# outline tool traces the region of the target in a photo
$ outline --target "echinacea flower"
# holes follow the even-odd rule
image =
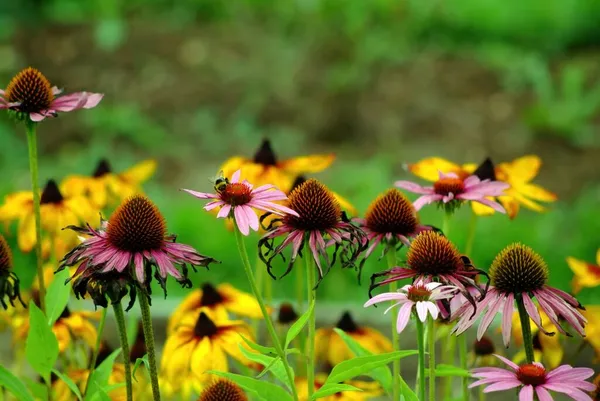
[[[476,335],[481,338],[497,313],[502,313],[502,331],[504,344],[508,346],[510,342],[513,311],[516,302],[523,302],[525,310],[538,329],[547,335],[553,335],[543,327],[538,307],[534,304],[533,299],[537,300],[539,307],[548,317],[550,321],[561,334],[570,335],[559,322],[561,318],[577,331],[581,336],[585,336],[584,327],[586,320],[577,309],[584,309],[574,297],[562,291],[547,285],[549,273],[548,268],[541,256],[525,245],[517,243],[507,247],[498,254],[493,262],[489,272],[491,285],[484,299],[477,305],[475,311],[473,305],[465,304],[457,314],[461,316],[454,330],[458,335],[471,327],[477,318],[483,316]]]
[[[220,208],[217,218],[226,218],[230,217],[234,219],[238,228],[243,235],[248,235],[251,229],[258,232],[259,226],[259,219],[254,209],[256,209],[280,215],[284,213],[295,214],[297,213],[285,206],[275,203],[277,201],[287,200],[287,196],[282,191],[278,190],[271,184],[266,184],[254,189],[253,185],[246,180],[240,181],[241,170],[237,170],[232,176],[231,181],[227,178],[223,178],[223,187],[219,187],[215,186],[216,193],[202,193],[187,189],[182,190],[200,199],[214,199],[203,208],[208,211],[218,208]]]
[[[179,381],[181,377],[186,377],[192,372],[198,380],[205,384],[210,382],[212,376],[205,373],[210,370],[229,372],[228,355],[242,363],[248,363],[238,345],[245,344],[241,336],[253,341],[253,338],[249,326],[241,320],[230,320],[214,315],[207,309],[202,309],[197,316],[186,316],[168,337],[162,353],[161,369],[166,379]]]
[[[372,275],[371,280],[370,292],[375,288],[396,281],[410,278],[416,281],[429,282],[436,280],[448,285],[456,286],[469,303],[475,303],[472,293],[475,289],[482,298],[488,287],[481,288],[475,281],[479,275],[487,277],[485,272],[474,267],[466,256],[462,256],[452,242],[442,234],[434,231],[423,231],[414,238],[406,254],[406,261],[403,266],[398,266]],[[378,277],[385,277],[381,282],[375,282]],[[449,308],[444,307],[444,311]]]
[[[285,247],[292,246],[292,252],[287,269],[283,276],[287,275],[292,269],[297,257],[307,244],[318,269],[319,283],[332,266],[337,256],[341,259],[342,267],[354,267],[356,261],[368,245],[365,234],[361,229],[350,222],[342,211],[339,203],[327,187],[315,179],[309,179],[293,190],[289,196],[288,205],[294,213],[286,213],[280,218],[273,219],[267,231],[259,241],[259,256],[267,266],[269,274],[274,278],[272,271],[272,261],[277,255],[281,255]],[[274,242],[277,237],[286,237],[280,244],[275,246]],[[327,252],[327,248],[334,245],[332,259]]]
[[[600,249],[597,250],[596,257],[596,264],[589,263],[572,257],[567,257],[567,262],[574,275],[572,283],[572,289],[575,294],[579,292],[583,288],[594,288],[600,286]]]
[[[396,292],[383,293],[375,296],[365,303],[364,308],[381,302],[394,301],[393,305],[387,309],[384,313],[386,313],[394,307],[399,305],[400,309],[397,318],[396,329],[399,334],[405,329],[414,310],[418,319],[422,322],[426,322],[429,315],[433,320],[437,320],[440,312],[437,302],[443,300],[447,300],[453,297],[459,290],[456,286],[444,285],[438,282],[431,282],[427,283],[417,282],[411,285],[406,285]]]
[[[409,181],[397,181],[394,186],[422,195],[413,204],[417,212],[425,205],[436,202],[448,212],[452,212],[466,201],[476,202],[488,206],[501,213],[506,213],[505,209],[497,202],[488,198],[501,196],[509,186],[508,184],[496,181],[492,181],[488,179],[482,180],[474,174],[466,178],[460,178],[456,173],[449,173],[445,174],[440,171],[438,180],[430,187],[425,187]]]
[[[197,401],[248,401],[248,398],[243,390],[236,384],[231,381],[221,378],[216,380],[203,391]]]
[[[139,163],[122,172],[118,173],[113,172],[110,163],[105,159],[101,159],[91,176],[75,175],[67,176],[60,184],[61,191],[68,197],[75,196],[85,196],[89,197],[94,206],[100,210],[104,209],[108,205],[116,204],[133,195],[142,193],[141,184],[148,180],[152,175],[156,169],[157,162],[153,160],[146,160]]]
[[[68,225],[77,225],[92,218],[97,215],[97,211],[86,197],[82,196],[67,197],[62,194],[54,180],[49,180],[42,191],[40,201],[41,224],[43,232],[49,236],[56,236],[73,247],[77,242],[77,236],[71,233],[67,233],[61,230]],[[18,233],[17,237],[19,248],[24,252],[30,252],[34,247],[36,240],[33,196],[32,192],[23,191],[9,195],[5,198],[5,202],[0,208],[0,221],[18,221]],[[61,257],[58,253],[56,256]]]
[[[554,202],[557,198],[555,194],[531,182],[537,176],[541,163],[541,159],[534,155],[528,155],[516,159],[510,162],[501,163],[494,166],[492,162],[488,159],[493,169],[493,177],[485,177],[493,180],[507,183],[511,186],[504,191],[504,195],[498,197],[498,201],[503,205],[511,219],[516,217],[521,205],[538,212],[542,212],[546,209],[537,202]],[[458,165],[443,158],[426,158],[414,164],[408,164],[408,169],[416,175],[426,180],[436,182],[439,177],[439,172],[457,174],[460,178],[465,178],[475,172],[479,167],[475,164]],[[471,203],[473,210],[477,215],[488,215],[494,213],[494,209],[478,203]]]
[[[208,283],[204,283],[201,287],[193,291],[187,296],[183,300],[171,315],[168,324],[167,332],[171,333],[182,320],[189,315],[197,316],[199,311],[205,308],[211,310],[212,313],[220,318],[226,319],[229,312],[239,317],[248,317],[254,319],[259,319],[263,317],[259,304],[254,297],[247,293],[241,291],[226,282],[215,287]]]
[[[486,336],[485,336],[478,340],[474,341],[472,348],[472,361],[471,365],[479,367],[491,366],[495,365],[497,360],[494,356],[496,352],[494,343],[492,339]]]
[[[392,351],[392,343],[388,338],[378,331],[372,328],[364,326],[359,326],[354,320],[349,312],[344,312],[336,327],[342,330],[364,348],[374,354],[384,353]],[[353,358],[354,354],[338,334],[331,328],[321,328],[316,331],[315,337],[316,359],[326,361],[330,366],[334,366],[343,361]]]
[[[292,190],[292,185],[297,176],[302,175],[316,173],[326,169],[335,159],[335,155],[331,154],[303,156],[285,160],[278,160],[274,152],[268,139],[264,139],[252,159],[240,156],[236,156],[228,159],[221,168],[227,178],[239,169],[243,171],[243,178],[257,185],[273,184],[274,186],[287,193]]]
[[[585,393],[594,390],[594,385],[586,380],[594,374],[594,370],[587,368],[575,368],[569,365],[563,365],[548,372],[541,363],[524,364],[520,366],[501,356],[495,355],[508,366],[511,370],[493,367],[477,368],[472,371],[472,376],[479,379],[470,385],[469,388],[485,385],[484,393],[515,389],[519,390],[519,401],[534,401],[536,396],[539,401],[554,401],[550,391],[564,394],[571,399],[577,401],[589,401],[593,400]]]
[[[540,331],[534,323],[532,324],[530,319],[531,330],[533,337],[533,341],[534,361],[542,363],[546,366],[551,369],[558,367],[561,363],[564,355],[564,350],[561,342],[562,338],[561,334],[547,335]],[[517,346],[522,347],[523,343],[522,325],[520,320],[519,313],[515,311],[512,318],[512,339]],[[553,326],[546,314],[542,311],[540,315],[542,326],[547,332],[552,332]],[[520,348],[522,349],[514,355],[512,359],[517,364],[526,361],[526,353],[524,348]],[[588,328],[589,324],[586,324],[586,335],[589,330]],[[500,333],[502,328],[499,328]]]
[[[355,206],[348,200],[335,191],[330,191],[335,198],[343,211],[347,212],[349,216],[357,216],[358,212]],[[296,188],[302,184],[307,181],[308,178],[300,174],[294,181],[291,188],[287,193],[288,195]],[[263,221],[263,225],[267,225],[264,223]]]
[[[0,304],[5,309],[9,308],[5,300],[6,299],[10,305],[14,307],[14,301],[17,300],[25,307],[20,294],[20,282],[18,276],[13,271],[12,253],[4,237],[0,233]]]
[[[200,254],[189,245],[175,243],[175,235],[167,235],[165,220],[156,206],[147,197],[136,195],[125,201],[117,208],[108,221],[102,221],[100,229],[96,230],[88,225],[86,229],[72,226],[67,227],[88,237],[64,257],[58,270],[81,263],[72,278],[80,276],[83,280],[94,274],[119,273],[126,272],[135,277],[141,286],[149,293],[153,270],[155,266],[154,276],[158,281],[166,294],[166,278],[171,276],[184,286],[191,286],[188,274],[187,263],[195,270],[195,266],[207,266],[216,260]],[[181,270],[175,266],[181,266]]]
[[[383,390],[379,384],[374,381],[350,380],[343,383],[360,389],[362,391],[341,391],[325,397],[319,398],[320,401],[365,401],[379,397],[383,394]],[[295,378],[296,387],[298,391],[299,401],[310,401],[308,394],[308,382],[306,378],[302,377]],[[315,376],[315,392],[325,385],[328,376],[324,373],[317,373]]]
[[[12,78],[5,90],[0,90],[0,109],[9,109],[25,115],[33,122],[39,122],[48,117],[56,117],[59,112],[68,112],[82,108],[89,109],[98,105],[104,94],[85,92],[78,92],[61,96],[57,96],[63,92],[55,86],[52,86],[48,80],[41,72],[34,68],[28,67],[20,72]]]

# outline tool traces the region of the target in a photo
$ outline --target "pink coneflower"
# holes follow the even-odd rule
[[[498,312],[502,314],[502,330],[504,343],[507,347],[510,342],[513,311],[515,307],[515,301],[522,302],[527,313],[542,332],[548,335],[554,335],[544,329],[538,308],[533,301],[534,297],[538,302],[540,307],[550,320],[562,334],[569,335],[559,322],[561,318],[574,328],[581,336],[585,336],[584,326],[587,321],[577,309],[583,309],[580,303],[572,296],[562,291],[546,285],[548,278],[548,268],[542,257],[528,247],[517,243],[509,246],[500,252],[493,262],[489,272],[491,285],[485,297],[474,310],[472,305],[464,304],[456,314],[461,316],[454,330],[458,334],[462,333],[472,326],[479,316],[483,316],[478,331],[478,338],[482,337]]]
[[[364,307],[387,301],[394,301],[396,302],[383,313],[386,313],[396,306],[400,306],[396,327],[398,333],[402,332],[409,322],[412,311],[416,311],[417,316],[421,322],[425,322],[429,314],[435,321],[440,313],[437,303],[438,301],[450,299],[458,292],[458,288],[454,286],[443,285],[438,282],[422,283],[418,282],[412,285],[406,285],[396,292],[382,293],[372,298],[364,304]]]
[[[88,224],[87,229],[71,226],[69,228],[89,237],[67,254],[61,262],[59,269],[81,263],[73,277],[86,277],[93,274],[120,273],[130,268],[130,274],[149,291],[152,274],[152,267],[156,268],[154,276],[165,290],[166,279],[169,275],[185,286],[191,287],[191,283],[187,275],[187,263],[195,270],[195,266],[207,266],[216,260],[199,254],[195,249],[188,245],[175,243],[175,235],[166,235],[166,225],[163,217],[157,207],[147,198],[139,194],[124,201],[116,210],[108,221],[103,221],[100,230],[94,230]],[[181,271],[176,268],[177,264],[182,267]]]
[[[253,189],[253,185],[246,180],[240,182],[241,170],[237,170],[232,176],[231,181],[223,177],[217,178],[215,185],[215,189],[216,193],[202,193],[187,189],[182,189],[186,192],[200,199],[215,199],[205,205],[204,209],[208,211],[220,207],[217,217],[222,218],[233,217],[240,231],[244,235],[248,235],[251,229],[258,232],[259,226],[259,219],[254,209],[258,209],[270,213],[281,215],[285,213],[297,216],[296,212],[287,207],[273,202],[286,200],[287,196],[281,191],[269,184]]]
[[[482,298],[487,288],[481,288],[475,281],[478,275],[488,276],[485,272],[474,267],[466,256],[462,256],[455,247],[443,234],[433,231],[423,231],[414,238],[406,254],[405,266],[398,266],[382,272],[372,275],[370,290],[392,282],[409,278],[424,282],[438,281],[444,284],[456,286],[464,297],[473,305],[475,302],[470,292],[474,289],[480,293]],[[380,277],[387,277],[378,284],[374,281]]]
[[[0,109],[9,109],[17,112],[26,114],[33,122],[39,122],[48,117],[56,117],[59,112],[67,112],[83,108],[88,109],[96,107],[103,97],[103,94],[86,92],[77,92],[62,96],[56,96],[62,93],[56,86],[52,86],[48,80],[41,72],[34,68],[28,67],[17,74],[10,82],[5,90],[0,90]]]
[[[586,380],[594,374],[594,370],[587,368],[575,368],[569,365],[563,365],[548,372],[541,363],[525,364],[520,366],[501,356],[494,355],[511,368],[510,370],[492,367],[477,368],[472,371],[472,376],[479,379],[468,387],[472,388],[481,385],[486,385],[484,393],[520,388],[519,395],[519,401],[535,401],[534,394],[537,395],[537,401],[552,401],[553,398],[549,391],[561,393],[576,401],[591,401],[592,399],[586,392],[593,391],[595,386]]]
[[[271,221],[267,233],[259,240],[259,255],[267,266],[269,274],[273,277],[271,262],[278,255],[288,246],[292,246],[292,253],[288,268],[283,276],[290,272],[297,257],[303,250],[305,243],[307,243],[317,267],[320,281],[334,263],[339,253],[342,267],[354,267],[357,259],[368,245],[364,232],[349,221],[332,192],[324,185],[314,179],[309,179],[298,186],[290,193],[288,205],[295,213],[287,213],[282,217]],[[327,247],[335,245],[332,258],[327,254]],[[286,236],[279,246],[274,245],[275,238]],[[332,239],[328,244],[326,238]]]
[[[472,175],[464,179],[460,178],[456,173],[449,173],[445,174],[439,171],[439,179],[434,183],[432,187],[425,187],[409,181],[397,181],[394,185],[414,193],[423,194],[413,204],[417,212],[425,205],[438,202],[448,211],[453,211],[464,201],[472,201],[480,203],[490,207],[499,212],[506,213],[505,209],[498,203],[486,197],[495,197],[503,195],[503,191],[509,188],[509,184],[497,181],[492,181],[488,179],[481,180],[478,176]]]

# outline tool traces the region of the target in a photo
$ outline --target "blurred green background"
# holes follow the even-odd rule
[[[52,82],[68,91],[86,90],[106,93],[98,108],[68,114],[40,125],[41,182],[74,173],[90,174],[99,159],[106,156],[118,171],[151,157],[159,161],[158,173],[145,189],[167,217],[171,233],[224,263],[193,275],[194,283],[230,281],[248,290],[233,238],[220,220],[202,210],[203,203],[177,190],[182,187],[210,191],[209,181],[223,161],[236,154],[251,157],[262,138],[270,138],[280,159],[306,154],[336,152],[336,163],[317,177],[364,211],[372,199],[398,179],[415,179],[402,166],[428,156],[444,157],[457,162],[479,162],[489,155],[498,163],[534,153],[545,161],[536,182],[560,196],[545,215],[523,210],[513,222],[501,215],[480,219],[473,258],[477,265],[486,269],[499,250],[517,240],[531,246],[545,257],[551,268],[551,284],[567,290],[572,276],[564,259],[569,255],[594,263],[600,229],[600,135],[598,131],[600,103],[600,2],[593,0],[249,0],[227,1],[191,0],[21,0],[0,5],[0,81],[4,87],[15,73],[29,65],[39,68]],[[24,127],[15,126],[4,112],[0,118],[0,195],[30,188]],[[359,305],[367,299],[367,285],[357,286],[355,272],[333,269],[319,289],[320,298]],[[463,248],[470,211],[465,207],[454,217],[451,238]],[[273,284],[276,298],[292,294],[293,275]],[[441,213],[431,206],[421,213],[423,223],[441,225]],[[32,256],[17,255],[19,273],[25,277],[33,272]],[[366,275],[386,268],[376,252],[366,267]],[[580,294],[584,302],[600,302],[600,295],[586,289]],[[249,237],[248,246],[252,250],[258,237]],[[185,294],[173,285],[170,295]]]

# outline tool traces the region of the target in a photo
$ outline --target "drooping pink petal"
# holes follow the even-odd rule
[[[241,207],[234,207],[233,210],[236,223],[241,233],[246,236],[249,235],[250,228],[249,225],[246,214]],[[223,207],[230,206],[228,205],[227,205]]]
[[[410,319],[413,303],[412,301],[403,304],[398,313],[396,325],[396,329],[398,333],[401,333],[406,327]]]
[[[508,347],[509,342],[510,343],[512,324],[512,318],[514,307],[514,296],[511,292],[507,297],[504,303],[504,307],[502,313],[502,331],[503,341],[504,345]]]
[[[506,358],[500,355],[496,354],[493,355],[503,362],[511,368],[516,371],[519,369],[519,366],[513,362]]]
[[[197,198],[202,199],[218,199],[218,195],[210,193],[204,193],[191,190],[187,189],[182,189],[182,191],[186,192]]]
[[[217,214],[217,218],[226,218],[230,215],[231,209],[232,206],[228,204],[224,204]]]
[[[414,193],[426,195],[434,194],[434,191],[432,187],[424,187],[415,183],[409,181],[399,180],[401,181],[396,181],[394,184],[395,186],[409,191]]]
[[[95,107],[102,99],[103,95],[101,94],[86,92],[77,92],[58,97],[52,102],[49,109],[50,111],[67,112],[83,108],[89,109]]]
[[[420,301],[416,302],[416,309],[417,315],[420,321],[424,323],[427,319],[427,313],[428,309],[426,303],[427,302]]]
[[[140,253],[135,253],[134,258],[135,272],[138,282],[143,283],[144,283],[144,259],[142,254]]]
[[[521,390],[519,393],[519,401],[534,401],[533,396],[534,390],[532,385],[525,385]]]
[[[515,379],[504,379],[504,380],[491,385],[485,388],[484,392],[486,393],[498,391],[502,391],[512,389],[518,387],[522,384],[519,380]]]
[[[443,199],[443,196],[438,194],[432,194],[430,195],[425,195],[418,198],[418,199],[413,202],[413,207],[414,207],[416,211],[418,211],[424,206]]]
[[[207,211],[213,210],[215,208],[221,206],[225,204],[226,203],[220,200],[216,200],[211,202],[210,202],[204,206],[204,209]]]
[[[251,229],[255,231],[258,231],[259,227],[259,221],[258,217],[253,209],[247,205],[240,205],[242,206],[238,206],[246,215],[246,219]]]

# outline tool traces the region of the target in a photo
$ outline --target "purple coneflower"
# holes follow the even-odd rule
[[[509,184],[497,181],[492,181],[488,179],[481,180],[478,176],[472,175],[464,179],[460,178],[456,173],[449,173],[445,174],[439,171],[439,179],[430,187],[425,187],[409,181],[396,181],[396,186],[411,192],[423,195],[416,200],[413,204],[417,212],[425,205],[438,202],[448,211],[453,211],[464,201],[472,201],[480,203],[490,207],[499,212],[506,213],[505,209],[498,203],[487,197],[495,197],[503,195],[503,191],[509,188]]]
[[[519,401],[534,401],[536,394],[538,401],[552,401],[553,398],[549,391],[561,393],[576,401],[591,401],[592,399],[586,392],[593,391],[595,386],[586,380],[594,374],[594,370],[587,368],[575,368],[569,365],[563,365],[548,372],[541,363],[524,364],[520,366],[501,356],[494,355],[511,368],[510,370],[492,367],[477,368],[472,371],[472,376],[479,379],[468,387],[472,388],[481,385],[486,385],[484,393],[520,388],[519,395]]]
[[[462,333],[472,326],[478,317],[483,316],[482,320],[478,329],[478,338],[482,337],[497,313],[502,313],[502,330],[504,343],[507,347],[510,342],[513,312],[516,302],[522,302],[527,314],[544,334],[551,335],[543,326],[538,308],[533,301],[533,297],[538,301],[539,306],[553,324],[562,334],[569,335],[561,325],[559,319],[563,319],[577,331],[581,336],[585,336],[584,327],[586,320],[577,309],[583,309],[582,305],[571,295],[547,285],[549,273],[547,265],[541,257],[529,247],[516,243],[507,247],[498,254],[493,262],[489,272],[491,285],[484,299],[473,310],[473,305],[464,304],[457,313],[460,318],[454,330],[458,334]]]
[[[259,255],[267,266],[269,274],[273,277],[271,262],[278,255],[288,246],[292,246],[292,255],[287,269],[283,276],[290,272],[297,257],[303,250],[305,242],[307,242],[319,273],[319,282],[335,262],[338,252],[343,267],[354,267],[356,261],[360,255],[368,246],[365,234],[362,230],[351,223],[341,209],[339,202],[327,187],[315,179],[309,179],[294,189],[289,196],[288,206],[292,209],[293,213],[286,213],[281,218],[273,219],[269,225],[268,230],[259,242]],[[327,248],[331,245],[335,245],[332,259],[327,252]],[[286,236],[279,246],[274,245],[275,238]],[[326,236],[332,240],[328,244]]]
[[[402,332],[409,322],[412,311],[415,310],[417,315],[421,322],[426,322],[428,315],[431,315],[432,319],[436,320],[440,313],[437,303],[438,301],[450,299],[458,292],[458,288],[454,286],[443,285],[438,282],[433,282],[425,283],[417,282],[412,285],[406,285],[396,292],[382,293],[372,298],[364,304],[364,307],[387,301],[394,301],[396,302],[383,313],[386,313],[396,306],[400,306],[396,327],[398,333]]]
[[[52,86],[48,80],[41,72],[34,68],[28,67],[17,74],[10,82],[5,90],[0,90],[0,109],[8,109],[28,115],[31,121],[39,122],[48,117],[56,117],[59,112],[67,112],[83,108],[88,109],[95,107],[103,99],[103,94],[86,92],[77,92],[62,96],[58,96],[62,91],[55,86]]]
[[[281,191],[276,189],[273,185],[269,184],[263,185],[255,189],[247,180],[240,182],[241,170],[237,170],[232,176],[231,181],[225,177],[217,178],[215,185],[215,189],[216,193],[204,193],[186,189],[182,189],[186,192],[200,199],[215,199],[205,205],[204,209],[208,211],[220,207],[217,217],[222,218],[233,217],[240,231],[244,235],[248,235],[250,230],[258,231],[259,227],[259,220],[254,209],[258,209],[270,213],[281,215],[285,213],[297,216],[296,212],[287,207],[273,202],[286,200],[287,196]]]
[[[91,275],[123,272],[130,268],[130,274],[135,277],[140,284],[149,291],[153,265],[156,269],[154,276],[165,290],[166,277],[172,276],[183,285],[192,287],[187,274],[187,264],[191,265],[195,271],[195,266],[207,266],[216,260],[200,254],[189,245],[175,243],[175,235],[166,235],[166,225],[163,217],[157,207],[147,198],[141,195],[136,195],[124,201],[115,211],[108,221],[102,221],[101,229],[95,230],[88,225],[86,229],[73,226],[67,227],[89,237],[67,254],[61,262],[59,269],[81,263],[73,277],[84,279]],[[181,271],[176,268],[177,264],[182,267]]]

